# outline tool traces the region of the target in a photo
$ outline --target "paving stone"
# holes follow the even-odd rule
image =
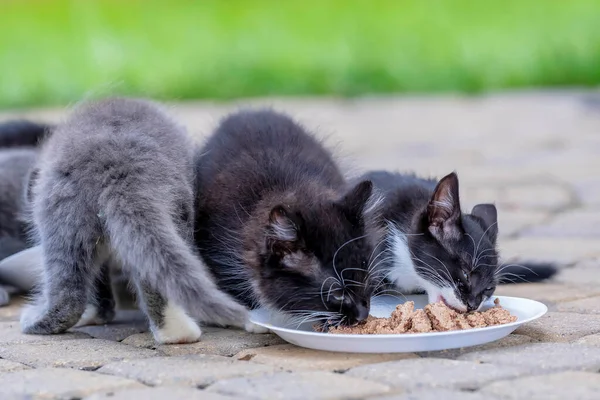
[[[538,224],[548,218],[548,213],[532,210],[511,210],[509,211],[499,207],[498,212],[498,223],[500,238],[514,235],[528,227]],[[492,199],[487,202],[494,202],[494,200]]]
[[[523,368],[508,366],[500,366],[489,364],[481,364],[472,362],[430,358],[423,358],[389,362],[360,366],[349,370],[345,375],[383,383],[399,389],[420,389],[428,387],[451,388],[451,389],[470,390],[476,389],[482,385],[494,380],[510,378],[522,375]]]
[[[280,370],[275,367],[253,363],[215,355],[188,355],[175,357],[158,357],[142,360],[127,360],[120,362],[108,364],[99,369],[97,372],[131,378],[152,386],[161,385],[179,385],[201,387],[207,386],[218,380],[234,377],[257,375]]]
[[[372,397],[368,400],[496,400],[500,398],[489,394],[484,394],[477,392],[460,391],[444,389],[427,389],[423,390],[418,390],[407,393],[384,396]]]
[[[575,343],[583,344],[584,345],[600,347],[600,334],[595,334],[593,335],[585,336],[577,340]]]
[[[110,324],[100,325],[93,325],[75,328],[71,329],[71,331],[84,333],[95,338],[117,341],[121,341],[132,335],[148,331],[148,323],[146,318],[143,313],[138,310],[118,310],[114,319]]]
[[[515,239],[502,241],[499,245],[500,252],[506,259],[525,260],[534,260],[557,263],[561,265],[567,265],[587,259],[597,258],[600,254],[600,246],[598,246],[598,240],[594,238],[553,238],[526,237]]]
[[[572,301],[557,304],[555,307],[556,310],[562,312],[571,312],[589,314],[600,314],[600,297],[593,297],[589,298]]]
[[[582,237],[586,238],[595,237],[600,237],[600,212],[597,210],[587,210],[573,210],[564,212],[558,215],[547,223],[528,228],[521,233],[522,236],[557,237],[563,238],[570,237]]]
[[[207,391],[221,393],[233,396],[247,396],[258,399],[297,399],[301,400],[308,399],[362,399],[369,396],[388,393],[391,389],[386,385],[367,381],[333,373],[320,371],[318,372],[283,373],[251,378],[239,378],[220,381],[207,388]]]
[[[8,322],[0,322],[0,346],[10,344],[41,343],[53,342],[67,340],[82,339],[91,338],[88,335],[81,332],[67,333],[52,335],[28,335],[21,333],[20,326],[18,321],[10,321]]]
[[[424,352],[418,353],[419,356],[424,357],[446,358],[451,359],[455,359],[461,355],[473,352],[501,348],[507,348],[533,342],[535,340],[528,336],[516,334],[512,334],[504,338],[487,344],[477,346],[430,352]]]
[[[459,357],[459,360],[473,361],[500,365],[515,366],[529,370],[533,373],[544,372],[559,372],[565,370],[581,370],[597,371],[600,367],[600,348],[591,347],[579,344],[557,343],[536,343],[513,347],[509,348],[489,350],[466,354]]]
[[[26,304],[26,300],[22,297],[16,296],[11,296],[10,304],[6,306],[0,307],[0,321],[17,321],[19,320],[22,307]]]
[[[173,400],[230,400],[234,398],[216,393],[207,392],[203,390],[193,388],[173,386],[174,387],[165,386],[163,387],[158,387],[135,389],[130,389],[120,390],[103,394],[95,394],[87,397],[83,400],[129,400],[133,399],[154,400],[164,400],[166,399]],[[238,396],[238,399],[245,397]]]
[[[316,369],[342,371],[356,366],[387,361],[414,358],[418,357],[414,354],[410,353],[404,354],[375,354],[345,353],[318,351],[287,344],[247,350],[237,353],[234,358],[242,360],[250,360],[257,363],[273,365],[288,370],[314,370]]]
[[[9,361],[11,360],[0,359],[0,373],[7,372],[11,372],[20,370],[29,369],[29,367],[23,364],[17,362]],[[1,392],[1,387],[0,390]]]
[[[35,367],[63,367],[85,369],[94,369],[111,362],[129,359],[145,358],[156,356],[157,352],[152,350],[136,348],[118,343],[100,339],[79,339],[77,340],[65,340],[35,343],[9,344],[0,345],[0,357]]]
[[[519,209],[548,210],[557,210],[565,207],[573,202],[571,195],[565,187],[557,184],[541,184],[531,183],[523,186],[513,185],[502,188],[498,195],[496,202],[506,208]]]
[[[574,285],[591,286],[600,287],[600,259],[594,260],[587,260],[579,263],[569,268],[561,269],[554,279],[555,281]]]
[[[600,286],[594,287],[584,287],[575,285],[556,283],[544,282],[542,283],[524,283],[500,285],[496,291],[495,295],[506,296],[521,297],[536,300],[548,305],[552,303],[564,302],[577,300],[596,296],[600,296]]]
[[[539,341],[554,342],[569,342],[591,334],[600,333],[600,315],[596,315],[572,313],[549,312],[539,319],[526,324],[518,328],[515,333],[529,336]]]
[[[547,375],[526,377],[508,381],[501,381],[490,384],[481,390],[482,395],[496,395],[504,399],[552,400],[574,399],[581,400],[595,400],[600,398],[600,374],[596,373],[568,371],[554,374]]]
[[[203,327],[200,342],[191,344],[177,345],[157,345],[150,334],[137,334],[129,337],[122,341],[122,343],[138,347],[151,348],[156,349],[167,355],[212,354],[227,356],[232,356],[245,349],[256,348],[285,343],[282,339],[273,334],[254,334],[236,329],[225,329],[210,327]]]
[[[81,398],[87,395],[99,392],[103,393],[128,388],[140,388],[144,386],[135,381],[118,377],[104,375],[89,371],[82,371],[58,368],[50,369],[33,369],[0,374],[0,391],[2,399],[20,396],[25,396],[30,399],[74,399]]]
[[[600,205],[600,179],[596,176],[594,177],[582,178],[580,177],[575,180],[570,182],[573,186],[577,196],[582,203],[588,206],[596,206]]]

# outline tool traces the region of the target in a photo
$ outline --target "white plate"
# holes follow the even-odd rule
[[[498,296],[501,306],[509,311],[518,318],[517,322],[489,327],[455,331],[413,334],[393,334],[371,335],[347,334],[331,334],[314,332],[312,328],[313,322],[308,322],[301,325],[291,325],[288,318],[280,314],[271,312],[265,309],[253,310],[251,316],[251,321],[256,324],[267,328],[289,343],[306,348],[338,352],[371,353],[394,353],[428,351],[432,351],[474,346],[498,340],[508,335],[521,325],[541,317],[547,312],[547,307],[542,303],[532,300],[522,298]],[[383,296],[372,300],[370,314],[376,317],[389,317],[397,304],[404,302],[395,297]],[[415,308],[423,308],[427,303],[427,296],[423,295],[406,296],[406,301],[410,300],[415,302]],[[492,307],[495,296],[487,303],[485,308]]]

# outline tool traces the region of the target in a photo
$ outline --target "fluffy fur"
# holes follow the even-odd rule
[[[34,149],[0,149],[0,261],[27,248],[28,246],[25,223],[18,218],[22,212],[24,187],[27,174],[35,161],[37,153]],[[0,284],[18,285],[20,282],[11,279],[10,268],[0,267]],[[9,293],[0,285],[0,305],[6,305],[9,301]],[[2,136],[2,126],[0,126],[0,139]]]
[[[498,228],[496,207],[491,204],[477,204],[470,213],[461,213],[458,176],[453,172],[439,181],[423,179],[414,176],[376,171],[367,174],[360,179],[370,179],[385,196],[381,209],[381,218],[378,223],[388,231],[378,247],[378,270],[383,271],[396,288],[403,292],[426,291],[430,302],[443,301],[459,311],[476,310],[492,295],[503,276],[514,276],[521,279],[534,281],[548,278],[557,271],[553,266],[545,265],[518,266],[514,265],[500,266],[496,243]]]
[[[373,286],[369,278],[369,263],[372,250],[366,216],[374,199],[371,182],[367,180],[348,187],[330,154],[322,144],[289,117],[272,111],[242,111],[224,119],[207,143],[197,164],[197,176],[199,188],[196,241],[203,257],[213,272],[222,288],[250,307],[260,305],[283,311],[304,320],[330,320],[337,323],[354,323],[367,317]]]
[[[37,166],[30,178],[31,217],[43,254],[44,272],[42,288],[34,303],[24,310],[21,320],[22,331],[33,334],[49,334],[62,332],[78,323],[86,310],[85,321],[104,322],[112,317],[113,302],[106,266],[109,259],[120,263],[135,285],[139,304],[150,320],[150,326],[156,340],[163,343],[196,341],[201,333],[195,321],[225,325],[246,326],[247,314],[245,308],[217,288],[201,261],[192,249],[194,211],[193,148],[185,132],[157,105],[145,101],[125,99],[109,99],[84,104],[76,108],[65,122],[57,126],[43,147]]]

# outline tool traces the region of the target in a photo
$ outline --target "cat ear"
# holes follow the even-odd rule
[[[459,197],[459,184],[457,175],[453,172],[440,180],[435,189],[427,209],[429,225],[429,230],[435,238],[439,240],[454,239],[459,239],[461,232],[461,213]]]
[[[344,211],[349,220],[354,224],[360,220],[373,191],[373,183],[369,180],[365,180],[356,185],[340,199],[337,203]]]
[[[498,232],[497,210],[494,204],[478,204],[471,210],[471,215],[475,216],[479,218],[483,221],[486,233],[491,240],[495,243]]]
[[[290,217],[288,213],[282,205],[278,205],[271,210],[269,218],[269,225],[271,229],[272,237],[275,240],[283,242],[292,242],[298,239],[297,227],[294,221]]]

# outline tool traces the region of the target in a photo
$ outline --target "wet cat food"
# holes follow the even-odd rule
[[[423,309],[415,309],[412,301],[398,305],[389,318],[378,318],[370,316],[363,322],[355,326],[329,327],[328,332],[334,334],[385,334],[418,333],[437,332],[478,328],[511,323],[517,320],[516,316],[511,315],[509,311],[501,307],[497,298],[494,307],[482,312],[460,313],[450,308],[441,302],[429,304]]]

